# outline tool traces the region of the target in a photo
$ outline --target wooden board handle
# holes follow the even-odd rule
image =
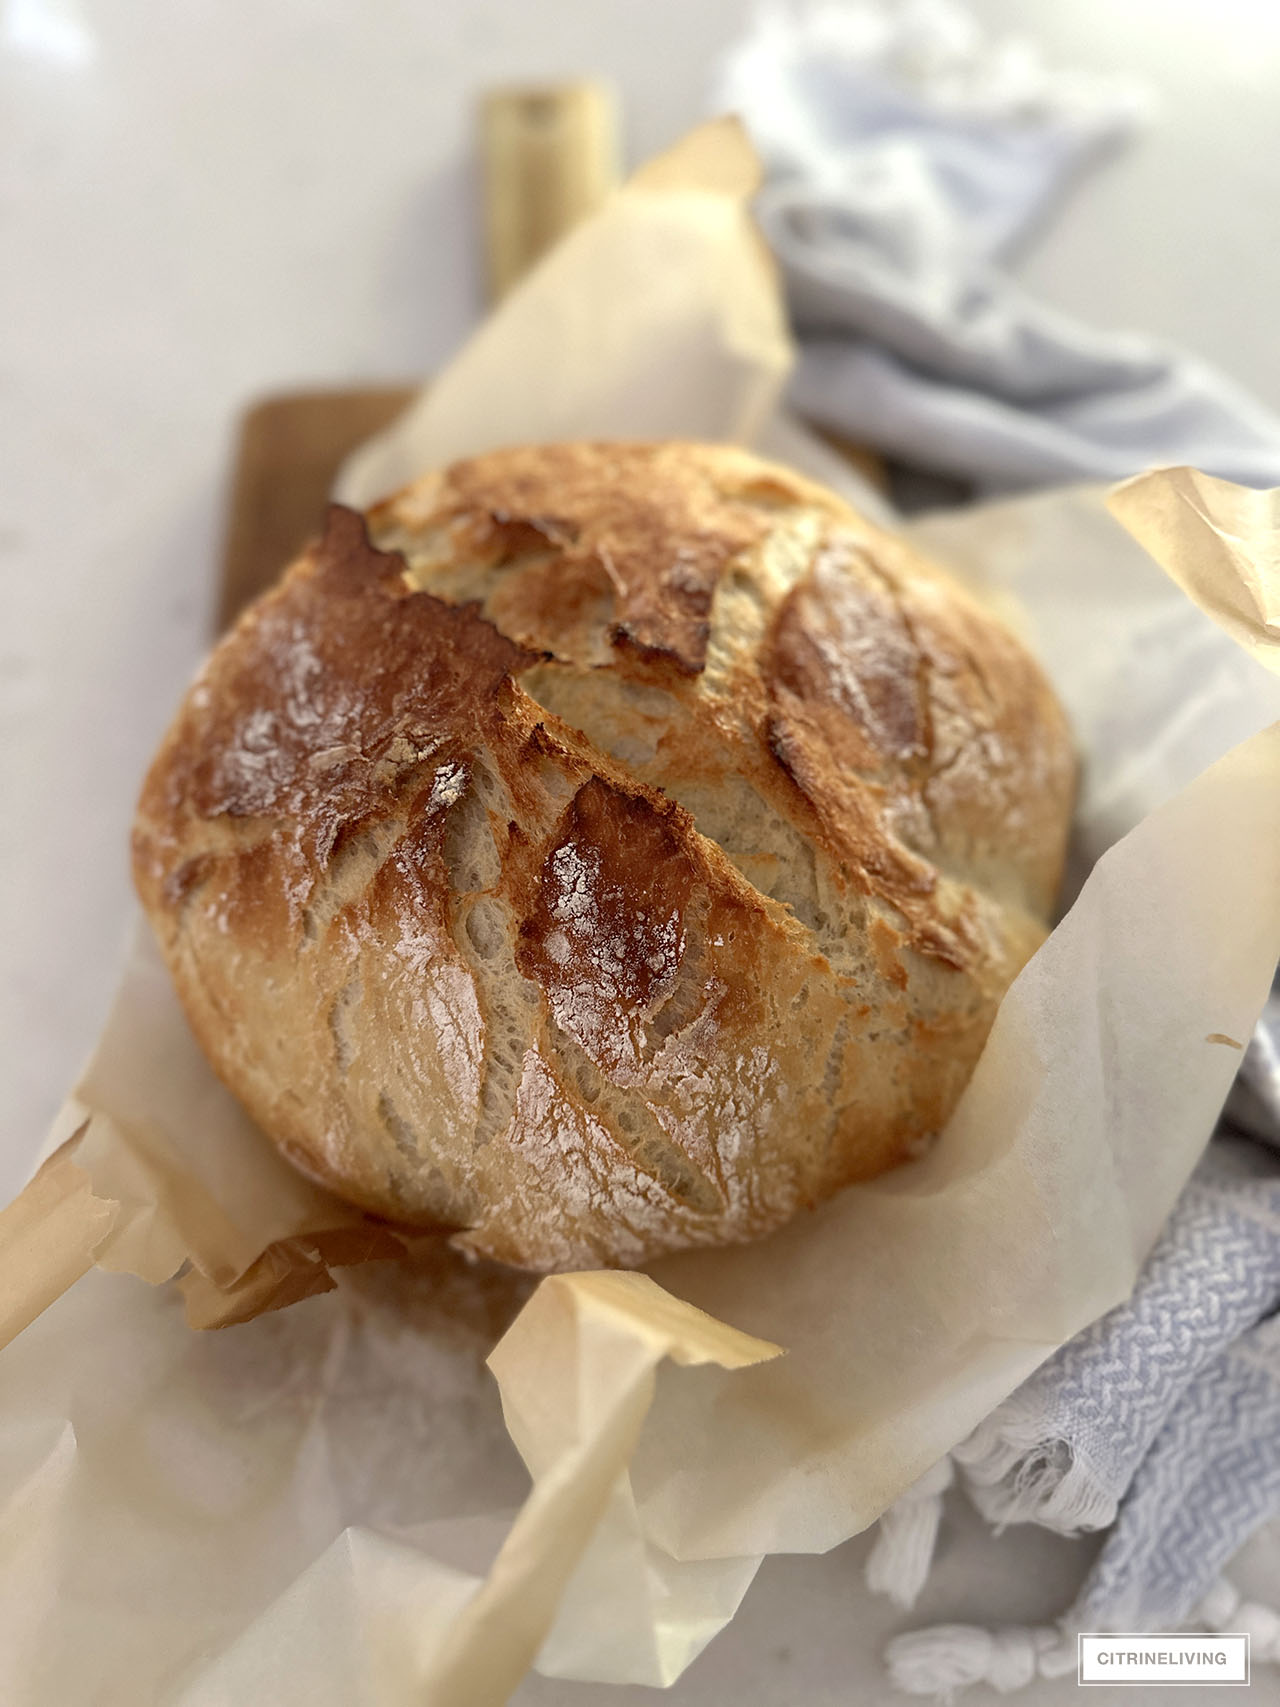
[[[541,255],[582,219],[596,210],[619,180],[617,104],[610,87],[594,80],[562,84],[497,87],[481,97],[479,119],[488,282],[491,300],[498,301]]]

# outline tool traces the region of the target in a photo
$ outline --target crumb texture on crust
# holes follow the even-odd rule
[[[889,1168],[937,1133],[968,1077],[1005,988],[1041,939],[1060,874],[1075,777],[1063,713],[1025,648],[961,589],[822,488],[730,446],[577,444],[496,452],[430,475],[362,516],[334,505],[323,535],[239,621],[194,682],[146,778],[134,832],[134,876],[196,1033],[217,1071],[296,1165],[375,1213],[449,1231],[460,1247],[532,1270],[641,1262],[667,1251],[758,1237],[849,1182]]]

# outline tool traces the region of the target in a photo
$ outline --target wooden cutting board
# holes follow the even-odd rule
[[[414,394],[411,387],[302,392],[267,397],[243,416],[238,435],[217,611],[218,631],[229,624],[245,604],[267,588],[319,527],[334,479],[347,453],[390,422]]]
[[[496,302],[550,246],[603,202],[620,176],[617,99],[609,86],[596,80],[500,87],[483,92],[476,109],[488,291]],[[247,412],[239,428],[217,612],[219,630],[273,580],[319,526],[335,473],[350,450],[389,423],[408,401],[413,389],[379,387],[294,393],[265,398]]]

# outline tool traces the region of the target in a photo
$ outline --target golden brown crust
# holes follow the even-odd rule
[[[216,1068],[290,1157],[353,1200],[389,1216],[455,1229],[458,1244],[530,1268],[639,1262],[662,1251],[757,1236],[851,1180],[890,1166],[942,1125],[971,1068],[1004,988],[1039,940],[1060,868],[1074,773],[1068,740],[1055,699],[1023,648],[960,591],[818,487],[729,447],[569,445],[496,453],[427,477],[370,514],[332,510],[325,535],[241,621],[194,683],[145,783],[135,834],[135,878],[196,1031]]]
[[[711,603],[727,565],[768,533],[770,501],[778,490],[795,491],[795,482],[780,488],[755,460],[744,458],[738,482],[731,479],[739,453],[723,447],[717,468],[687,456],[684,445],[569,445],[536,446],[491,454],[460,463],[374,510],[372,524],[402,516],[418,526],[426,495],[430,528],[447,532],[450,554],[490,569],[522,568],[518,594],[509,588],[491,613],[506,634],[540,632],[558,655],[573,657],[572,616],[582,604],[606,599],[613,609],[606,636],[612,649],[668,665],[681,674],[697,674],[705,664]],[[749,502],[751,495],[765,498],[762,508]]]

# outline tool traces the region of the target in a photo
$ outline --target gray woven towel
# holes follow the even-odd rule
[[[994,1523],[1034,1522],[1065,1533],[1107,1527],[1170,1418],[1193,1413],[1203,1373],[1234,1341],[1280,1303],[1280,1173],[1254,1145],[1225,1141],[1213,1144],[1184,1191],[1129,1300],[1064,1345],[952,1455],[966,1473],[974,1503]]]
[[[1080,1629],[1176,1629],[1194,1614],[1218,1575],[1257,1526],[1280,1513],[1280,1313],[1245,1332],[1188,1385],[1137,1470],[1125,1501],[1122,1519],[1094,1566],[1067,1620]]]
[[[1211,1144],[1153,1250],[1129,1299],[1059,1350],[952,1454],[975,1504],[998,1525],[1030,1521],[1066,1533],[1111,1526],[1110,1534],[1074,1603],[1053,1628],[1013,1629],[944,1626],[895,1638],[885,1655],[895,1683],[910,1694],[945,1694],[979,1680],[1005,1691],[1074,1669],[1076,1630],[1176,1629],[1185,1623],[1252,1630],[1254,1663],[1280,1659],[1280,1614],[1242,1601],[1219,1573],[1259,1525],[1280,1516],[1280,1168],[1270,1150],[1234,1135]],[[872,1585],[908,1605],[924,1582],[948,1472],[941,1466],[887,1518],[867,1572]],[[1256,1113],[1269,1108],[1267,1082],[1255,1076]],[[1273,1040],[1263,1019],[1261,1058]]]

